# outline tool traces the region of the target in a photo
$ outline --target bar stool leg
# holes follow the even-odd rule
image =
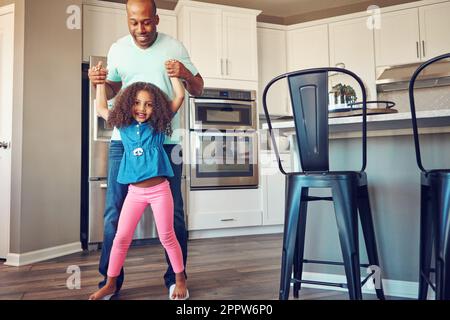
[[[281,266],[281,273],[279,299],[282,300],[287,300],[289,297],[289,293],[292,276],[293,256],[296,243],[296,235],[297,231],[302,187],[297,184],[288,182],[286,190],[287,194],[285,208],[286,212],[285,216],[285,220],[283,240],[283,246]]]
[[[367,252],[369,263],[371,265],[380,267],[378,256],[375,233],[370,205],[370,202],[368,190],[368,185],[363,185],[358,188],[358,206],[361,224]],[[382,278],[380,278],[378,283],[374,283],[379,286],[375,288],[378,299],[385,300],[384,292],[382,285]]]
[[[304,252],[305,239],[307,216],[307,203],[308,192],[309,188],[302,188],[301,197],[301,201],[299,213],[298,229],[297,232],[296,247],[294,255],[294,278],[301,281],[302,279]],[[294,298],[299,298],[299,291],[301,288],[301,282],[294,282],[293,291]]]
[[[351,300],[362,300],[359,253],[358,244],[358,227],[357,204],[356,195],[357,197],[357,184],[353,179],[340,180],[335,182],[332,188],[333,200],[335,208],[336,217],[345,269],[349,294]]]
[[[420,229],[420,257],[419,280],[419,291],[418,300],[426,300],[428,292],[428,282],[426,281],[430,279],[430,271],[432,254],[433,234],[433,213],[430,206],[431,202],[428,186],[422,185],[421,188],[421,206]]]
[[[436,300],[450,300],[450,179],[438,179],[436,184],[433,183],[432,188],[435,187],[435,190],[430,190],[435,193],[436,212],[438,221],[435,231],[436,263]]]

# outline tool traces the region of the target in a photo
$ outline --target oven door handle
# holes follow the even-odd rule
[[[208,99],[192,99],[194,103],[210,103],[212,104],[207,107],[214,107],[221,108],[224,106],[216,106],[215,104],[219,103],[224,104],[239,105],[252,106],[255,102],[256,101],[252,101],[246,100],[248,101],[238,100],[228,100]]]

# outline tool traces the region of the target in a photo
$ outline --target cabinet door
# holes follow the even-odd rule
[[[161,32],[171,36],[172,37],[176,39],[177,39],[177,20],[175,16],[171,15],[158,14],[160,19],[159,25],[157,27],[158,32]]]
[[[275,225],[284,224],[285,208],[285,176],[279,171],[277,162],[274,154],[271,154],[272,160],[269,166],[271,166],[262,172],[266,174],[262,179],[263,183],[264,206],[263,225]],[[290,154],[280,154],[283,167],[287,172],[291,172],[290,159]]]
[[[129,34],[126,11],[121,9],[100,7],[88,5],[83,5],[83,60],[88,61],[90,56],[107,56],[109,50],[112,44],[120,38]]]
[[[284,223],[285,205],[285,177],[282,173],[277,173],[270,176],[265,177],[265,181],[267,188],[266,198],[267,204],[267,209],[265,212],[263,219],[263,225],[271,225],[282,224]]]
[[[329,66],[329,55],[328,32],[328,25],[321,25],[318,26],[311,27],[287,31],[287,49],[288,71],[294,71],[316,67],[325,67]]]
[[[225,74],[225,78],[239,80],[243,80],[258,81],[258,76],[257,45],[256,17],[252,15],[230,12],[223,12],[223,39],[225,66],[224,64]]]
[[[417,8],[410,9],[387,13],[381,15],[381,28],[375,30],[376,66],[389,66],[403,64],[414,63],[420,61],[419,42],[419,33],[418,12]]]
[[[207,8],[187,8],[183,17],[187,22],[182,26],[184,34],[182,40],[189,52],[192,61],[204,78],[221,78],[224,71],[224,63],[221,63],[222,55],[222,16],[220,10]]]
[[[375,65],[373,38],[373,30],[367,28],[366,22],[366,18],[362,18],[329,24],[330,42],[330,65],[340,67],[344,65],[346,69],[356,73],[363,81],[365,85],[368,99],[376,100]],[[362,101],[362,94],[358,83],[347,75],[340,75],[330,78],[333,85],[338,83],[349,84],[356,90],[357,101]]]
[[[419,9],[420,15],[420,27],[422,56],[422,60],[427,60],[439,55],[450,52],[450,2],[446,2],[444,3],[422,7]]]
[[[328,25],[321,25],[317,26],[287,31],[287,67],[288,71],[294,71],[317,67],[325,67],[329,66],[329,44]],[[292,115],[292,105],[288,93],[287,105],[288,115]]]
[[[278,76],[286,72],[286,35],[285,31],[265,28],[258,28],[258,47],[259,75],[259,98],[260,114],[264,114],[262,103],[262,95],[265,88],[269,81]],[[267,97],[267,104],[270,115],[279,116],[285,116],[289,114],[287,108],[287,86],[285,81],[279,81],[270,88]]]

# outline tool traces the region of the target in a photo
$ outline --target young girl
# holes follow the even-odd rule
[[[173,200],[169,184],[166,177],[172,177],[173,173],[170,162],[163,146],[166,135],[172,135],[171,122],[173,115],[177,112],[184,100],[184,88],[178,78],[170,78],[174,90],[175,98],[170,102],[163,92],[152,84],[140,82],[131,85],[122,91],[116,99],[114,109],[108,111],[105,85],[97,85],[97,111],[109,124],[117,127],[120,132],[125,152],[120,167],[117,182],[124,184],[129,184],[129,190],[121,211],[117,233],[115,237],[110,257],[107,282],[105,286],[90,296],[90,300],[109,299],[113,296],[116,290],[116,281],[122,267],[136,227],[146,207],[151,204],[160,240],[166,250],[176,275],[176,285],[170,298],[180,300],[187,299],[189,295],[186,285],[182,252],[174,231],[173,224],[174,214]]]

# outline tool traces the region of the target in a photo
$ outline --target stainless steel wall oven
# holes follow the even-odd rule
[[[259,183],[258,158],[257,116],[255,96],[255,91],[246,91],[215,89],[205,89],[202,97],[191,97],[189,101],[190,117],[190,182],[191,189],[249,188],[257,188]]]

